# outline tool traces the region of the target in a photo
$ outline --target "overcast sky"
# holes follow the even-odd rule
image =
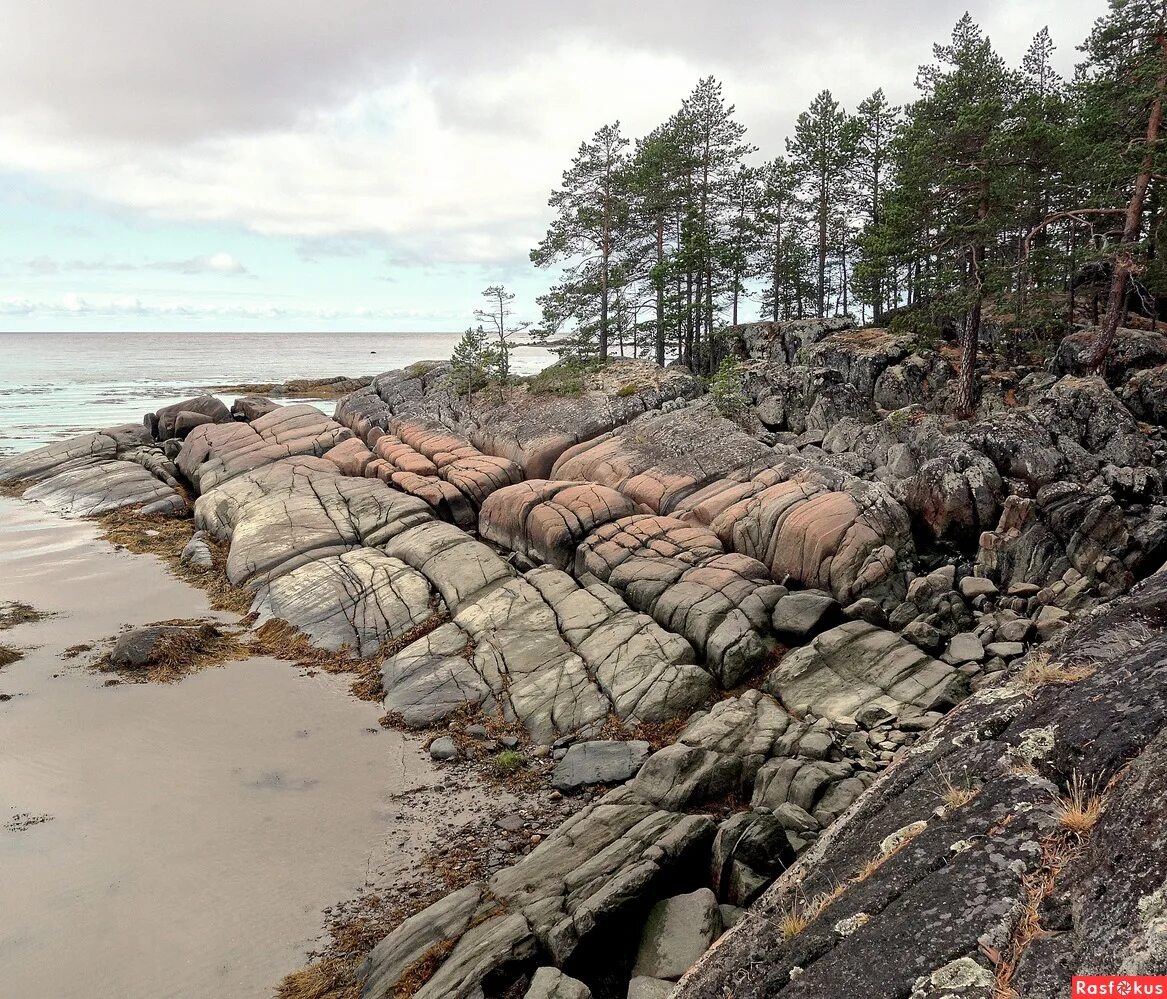
[[[481,287],[500,280],[515,288],[523,315],[537,319],[534,298],[548,281],[526,258],[547,222],[546,198],[581,140],[613,119],[638,136],[671,114],[701,75],[716,74],[763,157],[780,153],[795,116],[826,86],[849,108],[879,85],[896,101],[911,99],[915,71],[967,7],[948,0],[705,0],[594,0],[202,0],[8,0],[0,41],[0,329],[308,329],[461,330],[469,323]],[[983,0],[970,11],[1013,64],[1043,24],[1053,32],[1059,67],[1068,73],[1102,0]]]

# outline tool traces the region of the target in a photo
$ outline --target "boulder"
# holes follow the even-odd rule
[[[283,458],[301,455],[320,456],[352,434],[313,406],[304,404],[277,408],[247,424],[229,420],[217,425],[196,427],[187,437],[177,459],[178,468],[201,494],[243,473],[253,471]]]
[[[721,933],[721,922],[716,895],[706,887],[689,894],[674,896],[658,902],[649,913],[642,932],[633,970],[633,976],[677,980],[703,955]]]
[[[763,467],[773,462],[773,454],[763,444],[720,415],[711,402],[705,401],[673,412],[647,414],[618,429],[563,452],[551,471],[555,479],[586,480],[615,489],[634,501],[660,513],[670,513],[683,498],[709,480],[747,466]]]
[[[1160,333],[1120,327],[1102,365],[1102,370],[1107,382],[1114,386],[1120,384],[1136,372],[1167,363],[1167,337]],[[1089,373],[1089,361],[1096,347],[1101,331],[1100,327],[1090,327],[1064,336],[1053,359],[1053,369],[1059,375],[1083,375]]]
[[[581,982],[564,974],[555,967],[542,967],[537,970],[523,999],[592,999],[592,991]]]
[[[776,605],[772,617],[773,628],[780,634],[798,640],[806,639],[823,630],[841,616],[839,604],[833,597],[821,591],[808,590],[789,594],[781,598]]]
[[[787,653],[776,668],[768,674],[762,688],[785,705],[807,705],[819,717],[852,716],[873,704],[897,716],[909,707],[924,711],[949,709],[964,695],[963,677],[951,666],[937,661],[896,635],[861,621],[850,621],[819,635],[811,643]]]
[[[109,657],[110,664],[120,668],[137,669],[159,664],[178,647],[194,651],[204,651],[216,639],[220,637],[220,633],[214,625],[206,623],[194,625],[154,625],[130,630],[119,636]]]
[[[480,536],[507,549],[524,555],[533,561],[566,570],[573,564],[576,549],[586,536],[598,527],[635,513],[636,507],[632,500],[611,488],[590,483],[543,480],[530,480],[497,490],[483,504],[478,520]]]
[[[231,412],[222,401],[211,395],[203,395],[161,408],[147,418],[147,425],[155,430],[155,440],[164,441],[173,437],[184,437],[188,432],[204,422],[214,424],[230,423],[233,419]]]
[[[676,987],[674,982],[641,976],[636,976],[630,981],[627,993],[627,999],[669,999],[673,994]]]
[[[712,848],[711,881],[718,898],[723,902],[742,907],[750,905],[778,875],[795,861],[796,853],[787,831],[792,818],[789,812],[798,808],[788,802],[778,807],[786,810],[782,816],[768,811],[745,811],[733,815],[720,826]],[[805,828],[817,829],[817,823],[804,811],[798,810],[809,822]]]
[[[572,792],[589,785],[621,783],[631,778],[649,756],[651,746],[645,741],[592,741],[572,744],[559,762],[551,776],[551,784],[561,791]]]
[[[316,559],[271,580],[260,586],[252,608],[262,622],[273,617],[292,621],[320,648],[336,651],[346,647],[364,658],[374,655],[382,645],[404,635],[436,614],[429,583],[424,576],[398,559],[391,558],[378,549],[362,547],[342,554]]]
[[[760,667],[772,646],[770,615],[784,588],[774,585],[765,566],[750,557],[724,552],[720,540],[709,531],[666,516],[638,515],[608,523],[588,536],[577,550],[573,575],[583,584],[606,583],[623,596],[630,606],[647,614],[662,627],[688,639],[723,687],[733,687]]]
[[[882,485],[864,482],[852,475],[799,459],[791,459],[748,476],[736,475],[714,481],[677,504],[676,515],[687,522],[708,526],[725,548],[763,561],[774,579],[825,590],[847,604],[869,590],[878,595],[896,590],[894,575],[897,552],[910,552],[912,546],[910,522],[906,511]]]
[[[152,442],[146,429],[136,425],[125,425],[74,437],[20,454],[0,457],[0,483],[32,481],[22,495],[29,500],[39,500],[59,513],[83,516],[92,516],[125,507],[137,507],[145,513],[180,515],[189,509],[182,493],[175,466]]]

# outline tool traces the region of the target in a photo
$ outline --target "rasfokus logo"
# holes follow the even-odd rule
[[[1071,997],[1117,997],[1121,999],[1139,999],[1139,997],[1163,997],[1167,999],[1167,976],[1074,976],[1072,980]]]

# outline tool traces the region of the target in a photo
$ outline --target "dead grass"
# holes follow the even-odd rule
[[[981,950],[995,966],[993,999],[1022,999],[1012,983],[1017,967],[1030,943],[1049,934],[1040,924],[1040,912],[1043,902],[1053,893],[1059,874],[1076,855],[1076,848],[1063,836],[1054,836],[1042,841],[1041,859],[1038,866],[1024,876],[1022,882],[1024,897],[1023,907],[1005,949],[982,945]]]
[[[0,482],[0,496],[15,498],[21,498],[25,491],[34,484],[35,480],[31,479],[21,479],[4,482]]]
[[[144,667],[125,667],[114,664],[107,653],[95,665],[100,672],[113,673],[126,682],[140,682],[171,683],[197,671],[248,658],[253,653],[236,632],[226,632],[214,627],[204,628],[207,622],[195,620],[169,620],[160,624],[184,626],[190,630],[160,636],[155,645],[151,662]]]
[[[40,611],[27,604],[18,601],[0,603],[0,630],[6,630],[27,623],[33,623],[54,616],[52,613]]]
[[[443,940],[433,945],[416,960],[402,975],[391,993],[392,999],[409,999],[430,980],[454,947],[454,940]]]
[[[662,722],[642,722],[630,725],[614,713],[610,713],[598,737],[601,739],[623,741],[647,741],[654,751],[675,743],[687,724],[687,717],[682,717]]]
[[[1061,827],[1076,837],[1083,837],[1089,834],[1101,816],[1104,805],[1104,795],[1099,793],[1096,781],[1087,780],[1075,771],[1072,777],[1066,794],[1058,797],[1056,808],[1056,814]]]
[[[0,668],[5,667],[23,658],[23,653],[17,650],[1,645],[0,646]]]
[[[361,959],[351,958],[324,958],[286,976],[278,986],[275,995],[277,999],[359,999],[361,987],[356,974]]]
[[[1094,667],[1083,665],[1073,665],[1054,659],[1045,651],[1039,651],[1031,656],[1021,673],[1021,682],[1031,692],[1049,685],[1072,685],[1088,678],[1095,673]]]
[[[971,802],[979,792],[980,788],[967,783],[959,784],[954,781],[949,774],[942,772],[939,776],[938,782],[939,786],[937,793],[949,814],[955,812]]]

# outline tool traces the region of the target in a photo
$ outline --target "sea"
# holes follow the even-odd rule
[[[422,360],[448,360],[461,333],[276,333],[272,332],[0,333],[0,454],[26,451],[89,430],[142,420],[143,414],[217,386],[247,383],[278,383],[296,378],[374,375]],[[514,374],[534,374],[555,360],[546,348],[518,345],[512,354],[511,369]],[[298,399],[294,402],[312,402],[330,414],[335,401]],[[233,396],[220,394],[228,404]]]

